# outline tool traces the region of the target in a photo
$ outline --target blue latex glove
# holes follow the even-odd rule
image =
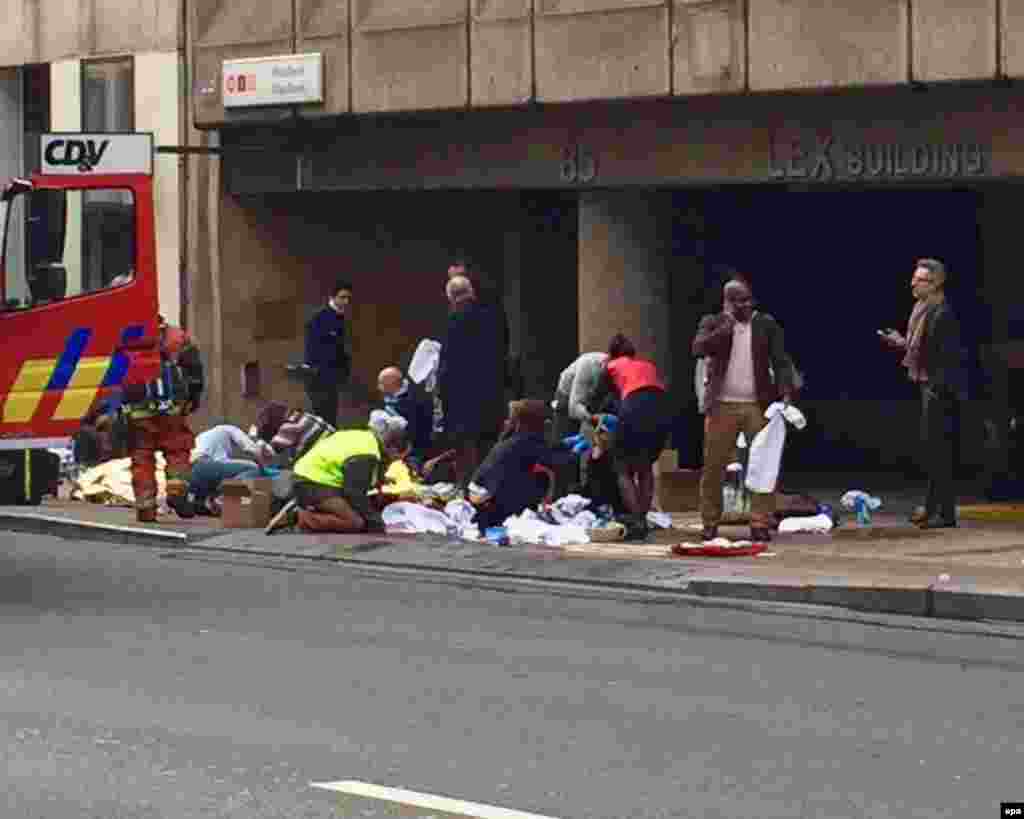
[[[581,455],[591,450],[591,445],[584,435],[578,433],[577,435],[569,436],[562,440],[562,444],[571,449],[575,455]]]
[[[568,436],[561,440],[562,445],[566,447],[571,449],[575,447],[583,437],[580,433],[575,435]]]

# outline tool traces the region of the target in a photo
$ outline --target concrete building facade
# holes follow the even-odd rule
[[[1024,5],[1014,0],[851,0],[826,4],[805,0],[402,0],[297,1],[291,5],[234,0],[188,0],[186,15],[188,140],[220,152],[189,175],[189,321],[210,352],[213,415],[247,420],[270,395],[301,402],[301,388],[285,379],[284,365],[301,357],[302,323],[341,276],[356,283],[354,331],[357,380],[367,389],[380,366],[406,360],[418,338],[436,334],[444,318],[444,269],[453,256],[468,253],[502,291],[531,395],[548,396],[558,371],[577,351],[603,348],[614,331],[626,331],[668,374],[678,406],[685,461],[700,457],[689,342],[700,314],[714,306],[718,271],[737,266],[753,277],[762,303],[782,320],[808,385],[804,401],[817,435],[795,457],[825,470],[860,458],[886,465],[913,460],[916,405],[897,362],[878,350],[874,330],[906,321],[913,259],[932,254],[950,261],[975,356],[964,446],[964,462],[981,463],[985,417],[1001,430],[1014,403],[1024,324],[1010,223],[1024,156],[1016,137],[1024,107],[1015,80],[1024,73]],[[239,104],[240,60],[267,59],[292,71],[299,55],[319,55],[316,99],[256,105]],[[242,383],[255,366],[262,368],[260,395]]]

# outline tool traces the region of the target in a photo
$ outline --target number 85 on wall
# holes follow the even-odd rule
[[[576,183],[589,183],[597,177],[597,158],[584,146],[576,145],[563,149],[560,165],[560,176],[562,181],[569,184]]]

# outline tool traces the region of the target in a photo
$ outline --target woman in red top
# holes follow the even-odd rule
[[[616,393],[620,402],[618,426],[614,436],[613,451],[616,472],[624,503],[630,514],[627,520],[627,539],[642,540],[647,535],[647,516],[652,504],[654,492],[653,465],[666,445],[671,428],[671,421],[664,384],[653,362],[637,357],[634,345],[620,333],[611,339],[608,351],[609,358],[600,382],[587,406],[597,412],[608,393]]]

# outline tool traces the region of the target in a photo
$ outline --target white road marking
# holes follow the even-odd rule
[[[310,787],[329,790],[353,796],[392,802],[400,804],[482,819],[557,819],[552,817],[434,795],[356,781],[339,781],[322,783],[310,783]]]

